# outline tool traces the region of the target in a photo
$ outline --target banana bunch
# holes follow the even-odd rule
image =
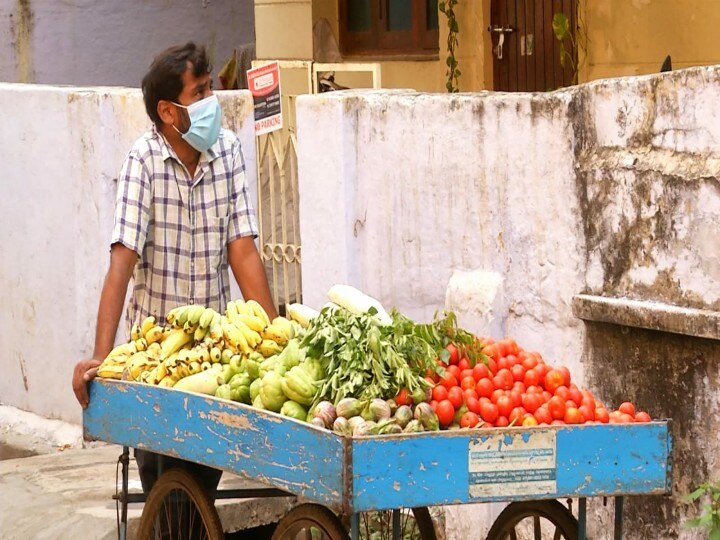
[[[262,333],[270,324],[269,318],[260,304],[252,300],[246,301],[239,300],[228,302],[225,316],[221,318],[221,325],[226,348],[235,354],[241,353],[247,355],[254,351],[263,342]]]
[[[145,358],[150,359],[157,358],[161,351],[159,343],[164,337],[164,329],[156,325],[155,317],[151,316],[145,319],[141,325],[133,325],[131,332],[131,341],[116,347],[111,351],[98,368],[98,376],[104,378],[122,379],[124,377],[136,380],[134,376],[128,377],[130,371],[134,374],[138,372],[140,361]],[[133,363],[132,369],[125,374],[126,367]],[[146,350],[147,354],[136,356]]]
[[[175,308],[169,312],[166,319],[175,329],[181,329],[186,333],[192,336],[196,342],[200,342],[209,336],[211,342],[217,344],[222,337],[222,332],[220,326],[220,314],[212,308],[207,308],[201,305],[186,305]]]

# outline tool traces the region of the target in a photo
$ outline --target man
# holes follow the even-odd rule
[[[240,286],[244,298],[258,300],[271,318],[277,316],[262,263],[254,242],[257,232],[253,209],[249,201],[240,143],[232,132],[220,128],[221,110],[212,88],[211,69],[204,48],[189,43],[166,50],[156,57],[142,83],[145,108],[155,127],[134,143],[123,165],[119,178],[109,269],[105,278],[99,305],[93,358],[79,361],[73,373],[73,391],[84,409],[88,404],[87,382],[95,377],[98,365],[112,349],[131,274],[134,286],[126,317],[128,327],[153,314],[160,321],[169,310],[179,305],[200,304],[221,311],[229,299],[228,264]],[[163,468],[179,467],[191,470],[212,496],[219,482],[221,471],[171,458],[164,458]],[[135,453],[144,490],[148,492],[157,478],[158,456],[137,449]]]

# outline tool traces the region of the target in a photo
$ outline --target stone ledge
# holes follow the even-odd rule
[[[720,340],[720,312],[714,311],[683,307],[657,302],[643,301],[624,298],[606,297],[580,294],[573,297],[572,308],[575,316],[586,321],[601,322],[678,334],[702,338]]]

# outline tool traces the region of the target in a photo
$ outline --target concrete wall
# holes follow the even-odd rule
[[[76,0],[70,3],[51,0],[4,0],[0,5],[0,81],[79,85],[117,85],[137,87],[155,54],[167,47],[193,40],[206,45],[217,71],[230,56],[234,48],[254,41],[253,0],[190,0],[156,1]]]
[[[572,297],[579,293],[650,301],[665,315],[678,307],[698,308],[719,318],[720,188],[719,134],[720,114],[711,107],[720,97],[720,68],[698,68],[660,76],[602,81],[547,94],[498,94],[434,95],[405,92],[351,92],[299,97],[297,106],[304,300],[315,307],[323,304],[328,287],[337,282],[351,283],[417,319],[426,320],[444,305],[447,282],[455,270],[479,270],[501,277],[488,317],[463,313],[463,325],[494,336],[513,335],[524,347],[541,351],[547,359],[568,365],[576,379],[584,382],[612,407],[628,397],[657,417],[672,417],[675,441],[673,499],[630,502],[626,526],[631,538],[693,537],[679,526],[693,512],[679,502],[692,486],[716,476],[720,449],[717,396],[720,391],[720,374],[713,359],[720,355],[720,332],[710,333],[714,339],[698,339],[691,319],[668,333],[652,322],[636,324],[652,330],[631,329],[626,325],[582,322],[573,315]],[[484,518],[497,509],[449,508],[452,538],[477,537]],[[602,528],[610,515],[594,504],[591,508]],[[595,528],[593,537],[602,538],[606,529]]]
[[[0,226],[5,232],[0,243],[0,288],[3,292],[3,309],[0,314],[0,366],[4,375],[0,381],[0,402],[48,417],[79,423],[82,415],[71,391],[71,373],[76,361],[91,354],[94,343],[95,320],[102,283],[109,260],[108,253],[115,199],[115,181],[124,157],[135,139],[149,127],[140,92],[136,90],[113,88],[84,89],[0,83],[0,155],[4,164],[0,182],[4,195],[0,199]],[[256,172],[252,100],[247,92],[220,92],[226,126],[238,133],[243,143],[249,178],[255,184]]]

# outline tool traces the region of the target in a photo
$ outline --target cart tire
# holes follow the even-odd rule
[[[192,538],[198,537],[209,540],[224,540],[223,528],[213,502],[199,483],[186,471],[179,469],[170,469],[162,474],[150,491],[141,515],[138,533],[139,540],[149,540],[158,537],[165,537],[161,534],[163,527],[170,528],[169,535],[173,540],[190,538],[188,527],[195,525],[195,533]],[[173,505],[177,513],[179,523],[169,523],[167,516],[173,512]],[[173,530],[176,525],[179,529],[177,533]]]
[[[555,538],[561,538],[565,540],[578,540],[578,522],[570,511],[562,504],[554,499],[545,501],[528,501],[511,503],[501,513],[491,528],[487,536],[487,540],[506,540],[510,538],[518,538],[515,534],[515,528],[519,523],[528,518],[539,518],[532,523],[534,528],[542,520],[555,526]]]
[[[415,507],[410,509],[414,519],[414,524],[410,525],[409,519],[401,517],[401,523],[400,538],[412,540],[437,540],[437,533],[430,513],[427,507]],[[392,528],[392,511],[390,510],[375,512],[368,512],[360,514],[360,527],[359,536],[361,540],[366,540],[378,538],[380,540],[391,540],[393,531]],[[378,518],[381,522],[381,526],[377,524]],[[402,511],[407,509],[399,509]]]
[[[344,540],[348,539],[348,533],[339,518],[327,508],[317,504],[305,503],[294,508],[280,520],[272,536],[272,540],[292,540],[310,538],[314,540]],[[299,535],[305,531],[305,535]],[[322,536],[317,536],[318,532]]]

